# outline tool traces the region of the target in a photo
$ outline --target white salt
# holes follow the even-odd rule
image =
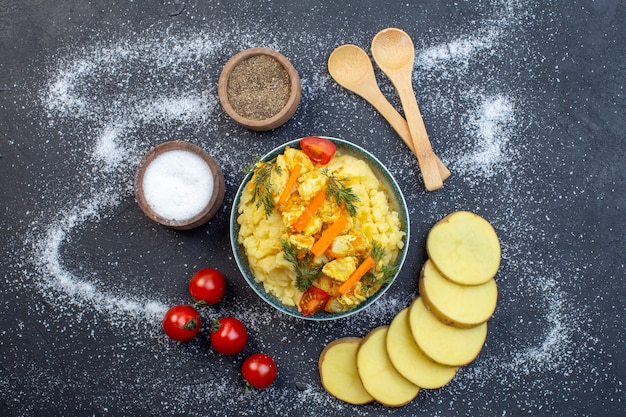
[[[492,27],[477,35],[461,37],[450,42],[437,45],[421,51],[417,51],[416,64],[418,68],[427,69],[437,69],[438,65],[453,64],[458,67],[459,66],[468,67],[470,59],[483,50],[491,48],[495,40],[499,35],[499,27]]]
[[[457,161],[458,171],[465,174],[472,173],[478,173],[484,178],[490,178],[494,176],[507,166],[510,159],[509,150],[507,146],[510,141],[512,133],[511,126],[515,125],[514,105],[509,97],[499,95],[494,97],[486,97],[471,121],[475,136],[476,146],[471,152],[461,155]]]
[[[148,205],[161,217],[172,220],[184,221],[192,218],[201,212],[209,202],[212,196],[214,187],[212,173],[208,164],[199,156],[191,152],[183,150],[171,150],[158,155],[146,168],[143,179],[142,189]]]

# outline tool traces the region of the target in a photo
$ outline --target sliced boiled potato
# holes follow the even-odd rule
[[[409,308],[406,308],[395,316],[389,327],[386,338],[386,347],[391,362],[398,372],[408,380],[421,388],[432,389],[440,388],[448,383],[455,375],[458,368],[442,365],[433,361],[422,352],[417,345],[411,333],[409,325]]]
[[[489,222],[476,214],[465,211],[457,211],[447,216],[438,222],[431,228],[426,241],[426,249],[429,257],[444,276],[453,281],[463,285],[480,285],[493,278],[496,274],[500,264],[501,249],[497,234]]]
[[[436,318],[425,306],[421,297],[417,297],[409,309],[409,325],[413,336],[419,348],[432,360],[441,364],[451,366],[461,366],[469,363],[474,360],[479,353],[485,341],[487,333],[487,324],[484,323],[472,328],[462,329],[447,325]]]
[[[422,269],[419,283],[420,295],[425,305],[438,319],[446,324],[462,328],[474,327],[487,321],[493,314],[495,310],[498,296],[497,284],[493,278],[483,284],[472,286],[461,285],[447,279],[440,273],[431,260],[427,260]]]
[[[366,390],[375,400],[384,405],[392,407],[398,407],[408,403],[417,396],[420,388],[403,377],[392,364],[386,350],[386,338],[389,326],[381,326],[371,331],[362,341],[357,353],[357,367],[360,378]]]
[[[345,337],[329,343],[324,349],[320,355],[318,367],[322,384],[326,391],[338,399],[351,404],[365,404],[373,401],[373,397],[366,391],[361,382],[357,369],[356,355],[362,339],[354,337]]]

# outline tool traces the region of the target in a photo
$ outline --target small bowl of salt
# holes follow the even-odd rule
[[[153,148],[142,158],[135,172],[134,190],[137,202],[146,216],[160,224],[173,229],[184,230],[195,228],[205,223],[215,215],[222,205],[225,189],[224,177],[221,168],[205,150],[194,144],[182,141],[167,141]]]

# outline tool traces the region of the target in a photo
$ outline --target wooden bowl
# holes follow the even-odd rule
[[[150,150],[141,160],[135,172],[134,183],[135,198],[142,211],[151,219],[160,224],[169,228],[181,230],[187,230],[200,226],[212,218],[220,208],[224,199],[225,189],[224,177],[221,168],[207,152],[194,144],[182,141],[169,141],[161,144]],[[146,181],[146,172],[158,157],[174,151],[178,152],[169,154],[169,166],[162,157],[159,163],[152,166],[159,172],[148,174],[150,182]],[[175,208],[176,213],[186,210],[192,210],[180,216],[172,215],[170,208],[163,210],[163,200],[169,200],[164,202],[168,208],[171,203]],[[158,188],[159,197],[152,196]],[[197,201],[184,200],[189,196]],[[196,188],[201,185],[203,189]]]
[[[265,131],[274,129],[280,126],[289,120],[295,112],[299,104],[301,97],[301,81],[295,69],[285,56],[274,50],[266,48],[251,48],[242,51],[233,56],[225,65],[220,75],[218,82],[218,95],[222,106],[228,115],[238,123],[249,129],[257,131]],[[269,56],[278,62],[286,71],[290,82],[290,88],[289,95],[285,104],[282,108],[271,116],[260,120],[247,117],[237,113],[229,99],[229,81],[234,69],[245,60],[260,55]]]

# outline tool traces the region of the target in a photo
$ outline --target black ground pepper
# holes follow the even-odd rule
[[[287,103],[290,93],[290,81],[287,71],[275,58],[265,55],[257,55],[245,59],[233,68],[228,80],[227,93],[228,99],[235,112],[241,116],[253,120],[263,120],[271,117],[278,113]]]

